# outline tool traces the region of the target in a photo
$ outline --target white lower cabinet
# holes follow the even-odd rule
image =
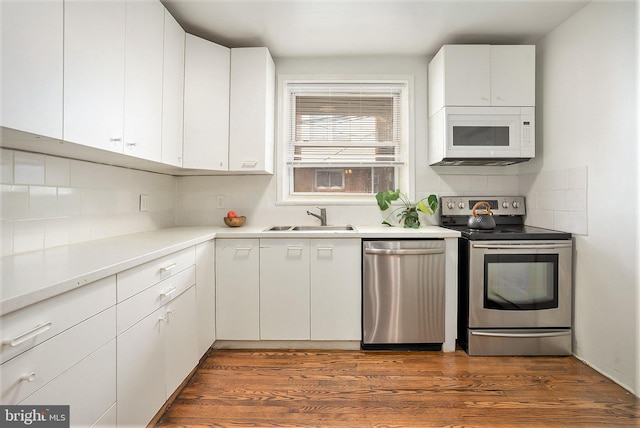
[[[22,405],[70,405],[70,427],[113,426],[115,422],[116,376],[116,342],[115,338],[76,364],[39,390],[20,403]]]
[[[1,404],[71,405],[70,426],[90,426],[102,416],[116,401],[115,352],[115,335],[116,315],[115,306],[111,307],[83,321],[0,365]]]
[[[260,239],[260,340],[310,340],[310,309],[309,305],[310,293],[309,270],[309,240],[305,239],[295,240],[271,239]]]
[[[117,337],[117,426],[146,426],[168,398],[198,363],[196,327],[195,285],[186,291],[164,306],[157,309]]]
[[[196,296],[196,287],[194,286],[166,306],[166,337],[164,342],[165,348],[165,383],[166,395],[165,399],[169,398],[182,382],[197,365],[199,361],[197,327]]]
[[[215,276],[215,245],[214,241],[209,241],[196,246],[196,288],[198,339],[198,355],[204,355],[213,344],[216,339],[216,319]]]
[[[361,239],[276,239],[216,239],[216,323],[218,340],[315,340],[319,341],[360,340],[361,310]]]
[[[260,340],[260,308],[259,239],[216,239],[216,336],[217,340]]]
[[[361,336],[361,239],[310,239],[310,278],[311,340],[360,340]]]

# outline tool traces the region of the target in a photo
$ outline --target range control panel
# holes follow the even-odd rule
[[[522,196],[457,196],[442,197],[440,202],[441,216],[466,216],[471,215],[473,206],[478,202],[487,202],[490,206],[490,208],[494,215],[502,215],[506,216],[519,215],[525,215],[525,198]]]

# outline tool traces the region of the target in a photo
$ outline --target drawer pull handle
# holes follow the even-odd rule
[[[286,248],[290,251],[303,251],[303,246],[299,245],[290,245]]]
[[[172,287],[171,289],[164,291],[163,290],[160,294],[160,297],[163,298],[171,296],[175,291],[176,293],[176,287]]]
[[[52,324],[53,323],[49,322],[38,325],[28,331],[17,336],[11,339],[7,339],[2,342],[3,345],[10,345],[11,347],[15,347],[45,332],[51,328]]]
[[[333,251],[333,247],[317,247],[317,250],[318,252],[323,251],[328,251],[332,252]]]
[[[251,251],[252,249],[252,247],[236,247],[236,251]]]
[[[23,381],[32,382],[35,380],[36,374],[35,372],[30,372],[32,373],[25,374],[19,377],[19,381],[21,382]]]
[[[176,263],[173,263],[169,265],[161,268],[160,270],[162,274],[163,273],[168,272],[174,269],[177,265]]]
[[[253,167],[257,166],[258,162],[256,161],[245,161],[242,163],[242,167]]]

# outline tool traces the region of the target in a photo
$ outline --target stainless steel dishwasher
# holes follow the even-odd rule
[[[362,349],[417,349],[440,350],[445,337],[444,317],[445,295],[445,240],[399,240],[371,241],[363,240],[363,274]]]

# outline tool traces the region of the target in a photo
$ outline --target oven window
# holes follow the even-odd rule
[[[484,302],[484,307],[489,309],[508,310],[534,310],[558,308],[558,254],[493,254],[485,255]]]
[[[453,146],[488,147],[493,147],[497,146],[502,147],[509,147],[509,126],[453,126]]]

